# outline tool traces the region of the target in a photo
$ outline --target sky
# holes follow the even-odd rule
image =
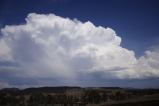
[[[1,0],[0,3],[0,88],[11,87],[18,87],[22,88],[40,86],[61,86],[65,85],[72,86],[115,86],[124,87],[147,88],[158,88],[159,86],[159,28],[159,0],[37,0]]]

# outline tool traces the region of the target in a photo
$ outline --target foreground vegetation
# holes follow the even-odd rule
[[[16,88],[12,88],[4,89],[0,90],[0,106],[155,106],[159,105],[159,89],[126,89],[114,87],[108,87],[90,88],[70,87],[42,87],[40,88],[30,88],[22,90],[20,90]]]

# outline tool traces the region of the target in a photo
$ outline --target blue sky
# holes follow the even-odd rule
[[[0,87],[11,87],[9,86],[21,87],[53,85],[69,85],[92,86],[107,86],[138,87],[159,87],[158,79],[159,77],[159,22],[159,0],[0,0],[0,26],[1,30],[0,49]],[[57,39],[54,35],[58,33],[64,32],[64,30],[68,31],[70,34],[61,39],[65,41],[58,42],[56,46],[53,42],[48,42],[52,46],[47,46],[47,40],[53,36]],[[97,34],[92,33],[93,38],[89,41],[85,42],[87,34],[90,34],[89,30],[94,32],[99,31]],[[82,33],[78,39],[69,39],[75,32]],[[63,52],[56,50],[60,46],[64,52],[68,51],[68,55],[62,54]],[[54,25],[58,28],[50,26],[54,23],[54,18],[60,20]],[[61,26],[61,23],[66,21],[68,22],[68,26]],[[79,28],[79,32],[74,29],[70,30],[71,26]],[[43,22],[47,24],[47,20],[50,20],[50,25],[42,25]],[[12,42],[8,41],[8,38],[12,38],[12,36],[15,36]],[[71,50],[76,51],[73,53],[75,57],[72,57]],[[37,25],[38,29],[34,29],[33,25]],[[105,38],[99,37],[103,35],[107,36]],[[38,39],[34,38],[34,35],[39,37]],[[15,37],[20,36],[18,41]],[[80,29],[82,25],[84,26],[84,29]],[[99,54],[103,56],[100,60]],[[85,37],[82,35],[85,31]],[[30,29],[28,33],[28,25]],[[60,52],[63,56],[59,56]],[[79,20],[76,23],[75,19]],[[43,35],[46,34],[46,39]],[[51,32],[53,35],[49,36]],[[103,26],[101,28],[97,26]],[[89,45],[85,44],[89,42]],[[67,75],[63,75],[64,72]],[[54,53],[54,49],[56,53]],[[55,70],[62,70],[58,71]]]
[[[117,32],[118,35],[122,37],[123,41],[122,42],[123,47],[125,47],[131,49],[135,51],[137,56],[139,55],[139,56],[143,54],[143,52],[155,44],[159,42],[159,29],[158,31],[159,25],[159,4],[158,0],[118,0],[120,1],[112,0],[37,0],[39,1],[33,0],[1,0],[0,7],[0,22],[1,26],[24,23],[24,19],[27,15],[29,13],[35,12],[40,14],[53,13],[55,14],[63,17],[76,18],[83,22],[88,21],[90,21],[97,25],[114,28],[113,29]]]

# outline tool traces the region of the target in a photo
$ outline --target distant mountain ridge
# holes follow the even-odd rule
[[[73,86],[72,87],[66,86],[59,86],[55,87],[35,87],[23,89],[15,88],[4,88],[0,90],[0,92],[7,92],[12,93],[16,92],[23,93],[33,93],[31,92],[38,93],[42,92],[51,93],[63,93],[67,90],[76,89],[83,89],[81,87]]]
[[[74,90],[74,89],[78,90],[87,89],[98,89],[113,90],[123,90],[121,89],[125,90],[137,92],[144,91],[152,91],[150,92],[155,91],[159,91],[159,89],[151,89],[149,88],[145,89],[129,88],[113,87],[87,87],[71,86],[59,86],[51,87],[45,86],[47,87],[34,87],[22,89],[16,88],[4,88],[0,90],[0,94],[1,92],[16,93],[14,92],[19,93],[25,94],[29,93],[27,94],[34,93],[41,93],[39,92],[43,93],[41,92],[48,93],[63,93],[69,90]]]

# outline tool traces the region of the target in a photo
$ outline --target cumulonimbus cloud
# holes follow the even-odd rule
[[[9,63],[13,63],[17,65],[11,66],[5,66],[0,65],[1,69],[5,67],[6,71],[11,71],[14,76],[22,77],[47,78],[52,78],[75,79],[83,75],[87,76],[96,73],[102,73],[102,78],[114,78],[118,79],[129,78],[140,78],[155,77],[159,77],[159,53],[158,49],[151,51],[146,51],[144,56],[141,56],[138,60],[135,56],[134,51],[121,47],[121,39],[116,33],[113,29],[100,26],[96,26],[92,23],[88,21],[84,23],[76,19],[72,20],[72,19],[60,17],[53,14],[41,14],[31,13],[27,16],[25,24],[17,25],[7,25],[1,29],[0,49],[0,60],[1,62],[5,61]]]

